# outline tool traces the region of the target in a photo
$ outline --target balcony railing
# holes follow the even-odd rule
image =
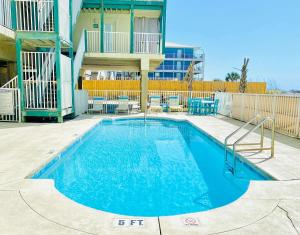
[[[157,33],[134,33],[134,52],[140,54],[161,54],[161,34]],[[104,32],[104,44],[103,53],[130,53],[130,36],[129,32]],[[87,52],[101,52],[101,35],[100,31],[87,31],[86,39],[87,41]]]
[[[54,31],[54,0],[16,0],[16,6],[17,30],[22,31],[33,31],[50,32]]]
[[[129,33],[125,32],[105,32],[104,35],[104,52],[109,53],[129,53],[130,51],[130,37]]]
[[[150,54],[161,54],[162,50],[161,39],[161,34],[159,33],[134,33],[135,41],[135,53]]]
[[[8,28],[12,28],[12,24],[11,9],[11,0],[0,0],[0,25],[2,25]]]
[[[180,54],[172,53],[166,53],[165,55],[166,59],[176,59],[191,60],[195,59],[196,60],[204,61],[204,54],[193,54],[185,53],[178,55]]]
[[[16,28],[18,31],[37,32],[55,32],[55,7],[54,0],[16,0]],[[58,11],[57,13],[59,21],[59,29],[58,29],[60,37],[67,41],[69,40],[70,31],[69,28],[69,0],[58,0]]]
[[[98,31],[87,31],[86,34],[86,39],[87,43],[86,44],[87,46],[86,51],[89,52],[98,52],[102,51],[99,49],[101,48],[100,43],[100,32]]]

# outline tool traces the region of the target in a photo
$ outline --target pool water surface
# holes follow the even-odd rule
[[[268,180],[264,176],[246,164],[239,161],[237,167],[237,174],[233,176],[224,163],[224,148],[215,142],[205,134],[186,122],[157,119],[148,119],[145,124],[144,119],[121,119],[103,121],[51,162],[34,176],[35,179],[53,179],[58,190],[67,197],[83,205],[103,211],[130,216],[166,216],[205,211],[226,205],[236,200],[246,192],[251,180]]]

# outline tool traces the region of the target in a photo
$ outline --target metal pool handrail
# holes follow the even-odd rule
[[[237,159],[236,152],[256,151],[257,150],[261,151],[266,150],[271,150],[271,158],[273,158],[275,154],[275,122],[274,118],[268,117],[267,117],[262,120],[254,127],[242,136],[231,145],[227,145],[228,138],[226,138],[225,143],[226,141],[225,152],[226,155],[225,160],[227,164],[227,151],[228,146],[233,146],[233,156],[234,162],[233,169],[233,173],[234,175],[236,171]],[[270,122],[271,120],[272,126],[271,147],[265,148],[264,145],[264,125],[266,122]],[[248,136],[259,128],[261,128],[261,139],[260,143],[250,143],[240,144],[240,142],[246,138]],[[253,148],[236,150],[237,145],[238,146],[242,146],[243,145],[260,145],[260,147],[258,148]],[[228,137],[230,138],[231,137],[244,127],[250,124],[249,122],[237,130],[232,134]],[[251,121],[255,121],[256,117],[255,116],[254,120]]]
[[[261,115],[258,115],[256,116],[248,122],[242,126],[237,129],[225,138],[225,162],[227,162],[228,158],[228,148],[229,146],[233,146],[233,144],[228,144],[228,140],[240,131],[245,128],[249,125],[253,123],[252,122],[256,121],[260,116]]]

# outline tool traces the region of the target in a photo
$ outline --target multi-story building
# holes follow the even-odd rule
[[[149,75],[149,79],[164,80],[183,80],[190,66],[193,66],[194,80],[204,80],[204,74],[205,56],[204,52],[200,47],[196,47],[187,45],[183,45],[172,43],[167,42],[165,50],[165,59],[163,63],[157,68],[155,72],[151,72]]]
[[[141,107],[143,111],[146,107],[146,101],[148,85],[148,73],[155,70],[164,59],[165,42],[166,0],[0,0],[0,24],[0,75],[0,84],[6,83],[9,77],[17,76],[2,87],[2,95],[7,102],[13,102],[15,106],[19,106],[21,111],[19,116],[25,121],[27,117],[53,117],[62,122],[65,115],[74,115],[74,92],[78,79],[85,70],[96,71],[113,71],[138,72],[141,76]],[[15,89],[12,101],[7,91],[4,95],[3,89]],[[9,115],[13,117],[19,115],[11,111]],[[4,117],[3,110],[0,119]]]

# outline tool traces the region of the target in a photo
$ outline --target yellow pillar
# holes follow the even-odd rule
[[[148,75],[149,71],[145,70],[147,71],[141,71],[141,84],[140,82],[141,86],[141,111],[144,112],[147,110],[148,96]]]

